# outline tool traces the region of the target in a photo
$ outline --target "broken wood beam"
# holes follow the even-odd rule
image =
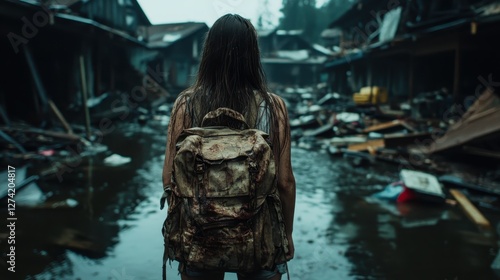
[[[19,128],[11,127],[6,127],[4,126],[0,128],[1,131],[10,132],[19,132],[37,134],[55,138],[63,139],[72,141],[77,142],[83,142],[83,140],[80,136],[72,134],[61,132],[45,130],[33,128],[17,127]]]
[[[491,229],[491,225],[490,223],[482,214],[470,201],[463,193],[456,189],[450,189],[450,192],[457,201],[463,210],[470,220],[474,222],[475,224],[484,229]]]
[[[363,133],[378,132],[395,128],[399,126],[400,126],[411,131],[414,131],[415,129],[407,123],[405,122],[407,121],[397,119],[392,121],[388,122],[381,123],[370,126],[364,129]]]
[[[378,139],[374,140],[370,140],[366,142],[358,144],[352,144],[348,146],[348,150],[353,151],[363,151],[368,150],[373,152],[373,150],[375,150],[379,148],[383,148],[385,146],[384,141],[384,139]]]
[[[59,110],[53,101],[49,99],[48,102],[52,110],[61,123],[64,127],[66,129],[67,133],[72,135],[74,134],[72,129],[68,122],[67,122],[65,118]]]
[[[447,132],[433,143],[429,148],[429,153],[434,153],[464,145],[477,140],[481,140],[487,138],[492,140],[497,139],[500,132],[500,124],[497,119],[500,119],[500,98],[490,90],[488,89],[473,103],[461,118],[454,124],[448,128]]]

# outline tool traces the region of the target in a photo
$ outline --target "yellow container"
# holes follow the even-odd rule
[[[353,99],[355,103],[356,104],[360,105],[373,104],[378,104],[387,103],[388,98],[388,94],[387,89],[382,87],[375,86],[373,87],[365,87],[361,88],[360,92],[353,95]]]

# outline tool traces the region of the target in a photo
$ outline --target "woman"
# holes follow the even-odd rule
[[[183,129],[199,126],[204,116],[209,112],[222,107],[230,108],[242,114],[251,127],[260,129],[270,134],[276,165],[279,196],[281,200],[288,246],[287,261],[294,257],[294,246],[292,236],[295,201],[295,182],[291,165],[291,153],[289,120],[285,104],[281,98],[268,92],[261,64],[256,31],[250,22],[238,15],[227,14],[218,19],[210,29],[204,43],[204,47],[197,77],[195,83],[189,88],[180,94],[174,105],[168,130],[166,151],[163,175],[163,183],[164,189],[168,189],[171,183],[172,168],[176,141]],[[238,279],[281,279],[281,274],[286,272],[285,265],[281,264],[271,271],[264,270],[251,273],[238,273]],[[224,279],[224,272],[194,271],[180,264],[179,268],[182,279]]]

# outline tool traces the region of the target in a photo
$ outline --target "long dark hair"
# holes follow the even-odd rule
[[[282,107],[277,104],[277,100],[269,93],[260,59],[260,52],[258,44],[257,33],[250,21],[236,14],[226,14],[218,19],[209,30],[205,38],[201,61],[196,79],[193,85],[183,92],[180,97],[181,102],[186,104],[186,112],[184,122],[184,127],[199,126],[205,114],[221,107],[227,107],[239,112],[244,116],[251,127],[258,127],[270,133],[274,151],[276,156],[281,153],[283,145],[278,138],[279,124],[278,115]],[[285,112],[280,112],[283,117]]]

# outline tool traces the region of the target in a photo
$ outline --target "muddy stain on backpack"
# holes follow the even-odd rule
[[[172,193],[169,200],[169,210],[163,227],[166,249],[166,259],[176,260],[194,269],[229,271],[252,271],[264,269],[272,269],[275,265],[286,261],[287,245],[281,203],[278,193],[274,158],[267,134],[257,129],[249,129],[240,113],[226,108],[222,108],[207,114],[202,124],[212,124],[211,120],[223,116],[234,119],[242,125],[238,129],[218,126],[197,127],[184,130],[177,143],[177,152],[174,159],[172,183]]]

